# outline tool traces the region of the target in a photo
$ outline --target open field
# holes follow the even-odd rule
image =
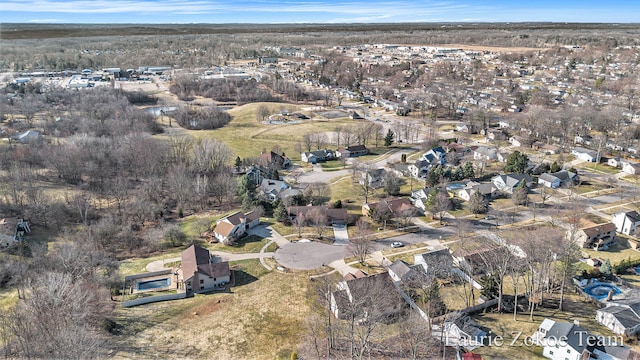
[[[121,346],[115,358],[200,358],[233,359],[245,358],[260,359],[289,358],[289,354],[295,350],[303,335],[302,322],[309,312],[307,296],[308,279],[305,274],[266,273],[256,259],[233,263],[241,268],[240,274],[235,276],[244,284],[232,288],[232,292],[200,295],[182,300],[152,304],[117,311],[121,334],[117,338]]]
[[[295,150],[297,143],[302,141],[303,136],[308,133],[328,132],[339,126],[356,123],[356,121],[345,118],[329,120],[319,119],[304,120],[296,124],[269,125],[258,123],[255,116],[257,107],[264,104],[274,113],[278,112],[281,107],[291,108],[296,111],[301,111],[303,105],[298,105],[271,103],[253,103],[234,108],[228,111],[233,118],[229,124],[221,128],[213,130],[181,130],[175,133],[187,134],[197,139],[217,139],[225,143],[240,158],[259,157],[263,149],[269,151],[277,144],[292,161],[300,161],[300,152]],[[163,134],[157,136],[164,137],[169,135]]]

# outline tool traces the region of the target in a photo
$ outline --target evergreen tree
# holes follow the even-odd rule
[[[238,155],[235,160],[234,166],[235,164],[236,171],[239,171],[240,169],[240,167],[242,163],[241,159]]]
[[[505,172],[509,172],[519,174],[523,174],[527,168],[527,165],[529,161],[528,156],[516,150],[508,156],[504,169]]]
[[[274,210],[274,218],[278,221],[283,223],[287,223],[289,219],[287,211],[285,206],[283,202],[279,201],[278,202]]]
[[[385,134],[384,142],[384,146],[389,147],[393,142],[394,133],[390,130],[392,129],[388,129],[386,136]]]
[[[601,266],[600,267],[600,271],[602,274],[607,276],[612,275],[612,267],[611,263],[609,259],[605,259],[605,260]]]
[[[550,167],[549,171],[552,173],[555,173],[561,170],[562,169],[560,165],[556,162],[558,161],[554,161]]]
[[[472,163],[470,162],[466,162],[463,166],[464,178],[466,178],[471,179],[475,177],[475,175]]]

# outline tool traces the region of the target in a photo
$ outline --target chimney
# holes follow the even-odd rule
[[[578,319],[574,319],[574,320],[573,322],[575,326],[580,326],[580,321]]]
[[[606,301],[611,301],[614,295],[614,289],[611,289],[608,294]]]

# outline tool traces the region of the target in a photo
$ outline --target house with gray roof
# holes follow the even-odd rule
[[[606,307],[596,311],[596,320],[601,324],[612,330],[614,333],[627,336],[631,336],[640,334],[640,299],[627,299],[629,300],[608,301]]]
[[[443,248],[441,249],[435,250],[428,252],[414,255],[414,264],[422,266],[427,276],[447,278],[453,266],[453,258],[448,248]]]
[[[532,181],[531,177],[526,174],[507,174],[505,175],[499,175],[491,179],[491,181],[497,188],[499,190],[512,195],[514,189],[524,182],[527,187],[531,187]]]
[[[612,215],[612,223],[614,223],[617,231],[623,234],[628,235],[634,235],[638,226],[640,226],[640,214],[636,211],[628,211],[626,212],[619,212]]]

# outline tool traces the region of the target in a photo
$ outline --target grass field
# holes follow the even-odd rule
[[[292,161],[300,161],[300,153],[295,150],[296,144],[302,141],[303,136],[308,133],[313,133],[333,131],[337,126],[352,124],[357,121],[344,118],[330,120],[318,119],[305,120],[295,124],[271,125],[261,124],[256,121],[256,109],[261,105],[265,105],[274,113],[278,112],[282,105],[275,103],[252,103],[228,110],[232,117],[232,121],[223,128],[212,130],[184,130],[183,132],[197,139],[217,139],[225,143],[240,158],[258,157],[263,149],[270,150],[277,144]],[[292,107],[299,112],[302,106],[286,104],[287,108]]]
[[[286,274],[278,272],[267,272],[256,259],[232,263],[242,274],[244,285],[233,287],[230,293],[219,293],[207,295],[200,295],[182,300],[152,304],[117,311],[121,334],[118,338],[116,358],[146,359],[151,358],[200,358],[223,359],[288,359],[291,352],[295,350],[303,335],[302,322],[310,311],[307,296],[308,279],[306,274]],[[247,282],[246,277],[253,281]]]
[[[607,250],[598,251],[587,249],[583,249],[581,250],[590,256],[590,257],[594,257],[602,260],[609,259],[609,260],[613,266],[621,262],[622,260],[631,259],[631,260],[640,259],[640,252],[629,247],[628,243],[625,239],[620,237],[616,237],[616,246],[612,246]]]

